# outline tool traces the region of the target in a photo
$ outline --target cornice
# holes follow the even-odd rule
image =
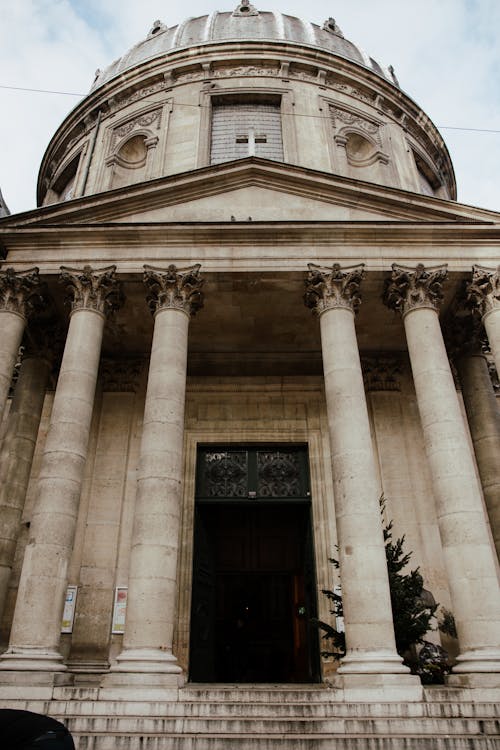
[[[144,210],[148,211],[250,186],[258,186],[351,208],[364,207],[378,211],[385,217],[392,219],[432,221],[445,220],[500,223],[499,213],[382,185],[255,157],[243,159],[172,175],[40,208],[0,220],[0,230],[7,225],[20,227],[24,224],[64,222],[106,222],[122,218]]]

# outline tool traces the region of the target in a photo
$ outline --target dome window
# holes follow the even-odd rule
[[[266,103],[247,101],[226,101],[222,98],[219,104],[213,104],[211,156],[211,163],[214,164],[250,156],[256,156],[279,161],[283,161],[283,150],[281,120],[281,104],[279,100],[274,103]]]
[[[259,14],[258,10],[251,4],[243,0],[236,8],[232,15],[233,17],[250,16],[258,16]]]

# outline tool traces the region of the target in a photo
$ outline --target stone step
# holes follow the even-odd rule
[[[218,702],[213,700],[184,701],[180,700],[169,702],[72,700],[68,701],[58,700],[49,701],[12,699],[2,701],[2,706],[8,708],[20,708],[40,713],[49,713],[66,717],[133,716],[165,718],[187,717],[252,718],[363,718],[367,719],[374,718],[416,719],[422,717],[449,719],[451,718],[490,719],[500,718],[500,705],[496,703],[484,703],[420,702],[403,704],[391,703],[340,703],[279,702],[231,701]]]
[[[232,719],[208,716],[196,718],[181,717],[177,718],[155,718],[111,716],[105,717],[72,717],[64,716],[64,722],[72,733],[83,735],[91,734],[148,735],[255,735],[269,736],[284,735],[319,735],[374,736],[387,735],[412,736],[483,735],[500,736],[500,722],[495,719],[488,720],[420,718],[416,719],[316,718],[297,718],[253,717]]]
[[[76,750],[310,750],[498,750],[498,738],[483,736],[472,737],[455,735],[450,737],[417,736],[363,736],[354,737],[346,735],[328,736],[294,735],[269,736],[247,735],[189,735],[185,734],[181,737],[177,735],[97,735],[75,736]]]

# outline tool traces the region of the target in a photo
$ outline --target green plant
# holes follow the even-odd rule
[[[427,595],[423,586],[423,580],[418,567],[407,573],[402,572],[409,562],[413,553],[404,551],[405,535],[393,541],[393,520],[384,523],[383,530],[396,644],[397,651],[407,662],[413,671],[417,671],[418,658],[415,658],[415,645],[424,643],[424,636],[432,628],[432,620],[439,605],[434,602],[432,596]],[[335,616],[337,627],[319,620],[315,620],[319,629],[323,631],[322,638],[330,644],[331,648],[322,651],[323,656],[338,659],[342,658],[346,651],[344,632],[338,628],[338,623],[343,614],[341,594],[335,591],[323,590],[322,592],[331,603],[330,613]],[[384,513],[386,501],[383,494],[380,499],[381,514]],[[330,562],[339,570],[339,560],[331,557]]]

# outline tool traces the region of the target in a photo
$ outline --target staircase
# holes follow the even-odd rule
[[[335,700],[335,691],[325,686],[257,686],[241,685],[213,686],[189,685],[176,692],[177,699],[167,702],[98,700],[98,688],[58,688],[52,701],[7,701],[2,705],[47,713],[64,722],[72,733],[78,750],[418,750],[500,750],[500,708],[497,704],[464,700],[464,691],[449,689],[427,689],[425,701],[414,703],[343,703]]]

